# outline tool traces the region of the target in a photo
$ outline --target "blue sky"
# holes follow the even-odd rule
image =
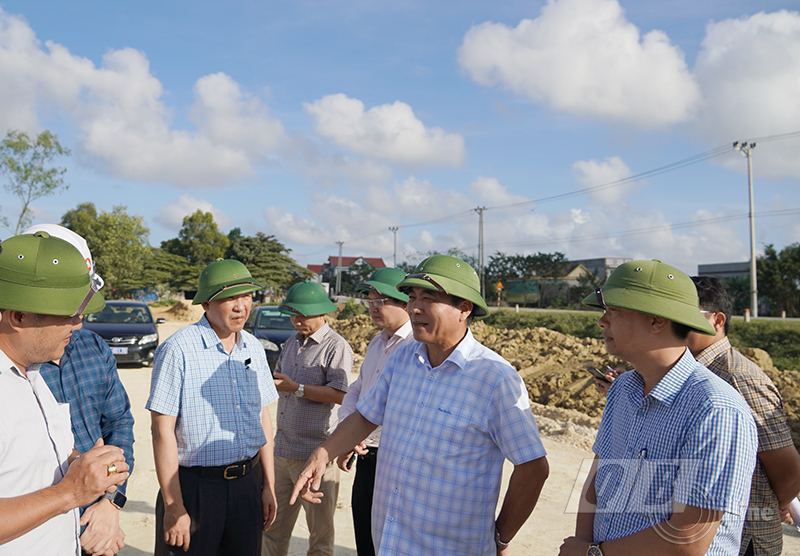
[[[749,237],[746,159],[730,147],[733,140],[759,140],[753,155],[757,248],[770,243],[780,248],[800,240],[800,133],[800,113],[800,3],[788,2],[701,1],[557,0],[553,1],[259,2],[31,2],[0,0],[0,129],[53,130],[74,155],[62,160],[70,190],[35,202],[36,222],[58,221],[65,212],[88,200],[107,212],[120,203],[145,219],[152,246],[177,235],[183,217],[199,208],[213,213],[223,232],[238,226],[247,234],[270,233],[288,245],[301,264],[320,263],[343,246],[344,255],[380,256],[391,265],[396,225],[398,261],[418,251],[457,249],[477,254],[479,206],[484,208],[485,255],[563,251],[568,258],[611,257],[659,258],[695,274],[698,264],[748,260]],[[703,153],[699,161],[674,170],[615,183]],[[18,213],[18,200],[1,191],[0,212],[10,218]]]

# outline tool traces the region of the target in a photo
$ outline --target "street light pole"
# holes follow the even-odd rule
[[[751,286],[750,290],[751,300],[751,317],[758,317],[757,273],[756,261],[755,240],[754,205],[752,174],[752,150],[756,147],[756,143],[738,142],[733,142],[733,148],[741,151],[747,157],[748,169],[749,199],[750,240],[750,280]]]
[[[344,243],[343,241],[337,241],[339,248],[337,268],[336,277],[336,290],[335,294],[338,295],[341,290],[341,283],[342,261],[342,247]]]
[[[397,232],[399,228],[397,226],[393,226],[388,229],[394,233],[394,250],[393,267],[397,268]]]
[[[486,209],[486,207],[478,207],[474,209],[479,215],[479,226],[478,249],[478,266],[479,264],[478,274],[480,282],[480,292],[482,297],[485,297],[484,272],[484,248],[483,219],[483,213]]]

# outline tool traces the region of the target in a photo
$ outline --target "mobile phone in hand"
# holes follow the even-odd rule
[[[589,372],[596,378],[601,380],[610,384],[611,382],[606,378],[605,374],[596,368],[591,367],[586,369]]]
[[[346,467],[349,471],[351,469],[355,461],[356,457],[356,453],[354,451],[353,453],[346,463]]]

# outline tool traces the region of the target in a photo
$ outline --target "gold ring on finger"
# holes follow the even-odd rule
[[[117,473],[117,468],[115,464],[113,463],[107,466],[108,476],[109,474],[109,476],[114,474]]]

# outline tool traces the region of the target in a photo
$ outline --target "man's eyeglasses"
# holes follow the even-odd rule
[[[386,297],[382,298],[372,299],[365,300],[369,308],[375,307],[381,307],[385,305],[386,303],[390,298]]]

